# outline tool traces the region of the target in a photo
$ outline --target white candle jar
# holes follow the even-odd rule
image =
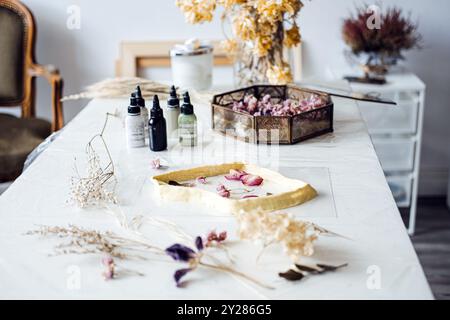
[[[171,63],[173,82],[176,86],[184,89],[207,90],[211,88],[212,84],[213,52],[213,47],[204,45],[192,50],[184,50],[177,47],[171,50],[170,54],[171,58]]]

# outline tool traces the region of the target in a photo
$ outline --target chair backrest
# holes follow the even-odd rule
[[[22,106],[22,116],[30,116],[34,115],[34,83],[33,78],[28,73],[29,68],[34,61],[35,28],[33,16],[29,10],[21,3],[15,0],[0,0],[0,101],[0,106]]]

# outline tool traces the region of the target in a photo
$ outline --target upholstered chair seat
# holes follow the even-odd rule
[[[13,180],[19,176],[23,169],[24,163],[28,155],[46,138],[51,134],[51,123],[45,120],[35,118],[25,119],[20,119],[14,116],[6,114],[0,114],[0,183]]]
[[[63,115],[61,102],[63,81],[57,69],[40,65],[35,62],[34,50],[35,42],[35,25],[33,16],[29,9],[18,0],[0,0],[0,107],[21,107],[21,114],[20,118],[0,113],[0,183],[12,181],[21,174],[27,156],[44,140],[54,131],[61,129],[63,125]],[[49,82],[51,89],[52,123],[35,118],[35,102],[36,90],[35,79],[39,76],[44,77]]]

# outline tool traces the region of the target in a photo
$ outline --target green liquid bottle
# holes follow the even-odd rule
[[[179,141],[182,146],[193,147],[197,145],[197,119],[193,111],[193,106],[190,101],[190,97],[188,92],[183,93],[183,103],[181,107],[181,112],[178,118]]]

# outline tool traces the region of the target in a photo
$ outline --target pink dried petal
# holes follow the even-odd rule
[[[256,195],[245,195],[240,198],[242,199],[257,198],[259,197]]]
[[[160,159],[158,158],[151,160],[151,165],[152,169],[153,169],[157,170],[161,168],[161,166]]]
[[[114,278],[114,270],[113,268],[109,268],[102,273],[102,274],[105,280],[110,280]]]
[[[206,177],[197,177],[196,180],[198,183],[203,184],[207,184],[207,182]]]
[[[110,256],[105,256],[102,260],[102,264],[106,266],[110,266],[110,265],[114,264],[114,261],[112,257]]]
[[[220,197],[229,198],[231,196],[230,191],[226,189],[218,191],[218,195],[222,196]]]
[[[225,231],[221,232],[218,236],[217,242],[218,241],[220,242],[226,240],[227,236],[227,232]]]
[[[231,169],[228,175],[224,175],[225,179],[232,181],[240,181],[243,176],[247,175],[248,174],[244,171],[240,170]]]
[[[250,174],[241,178],[242,183],[247,186],[258,186],[262,184],[263,182],[263,178],[259,176],[255,175],[250,175]]]

